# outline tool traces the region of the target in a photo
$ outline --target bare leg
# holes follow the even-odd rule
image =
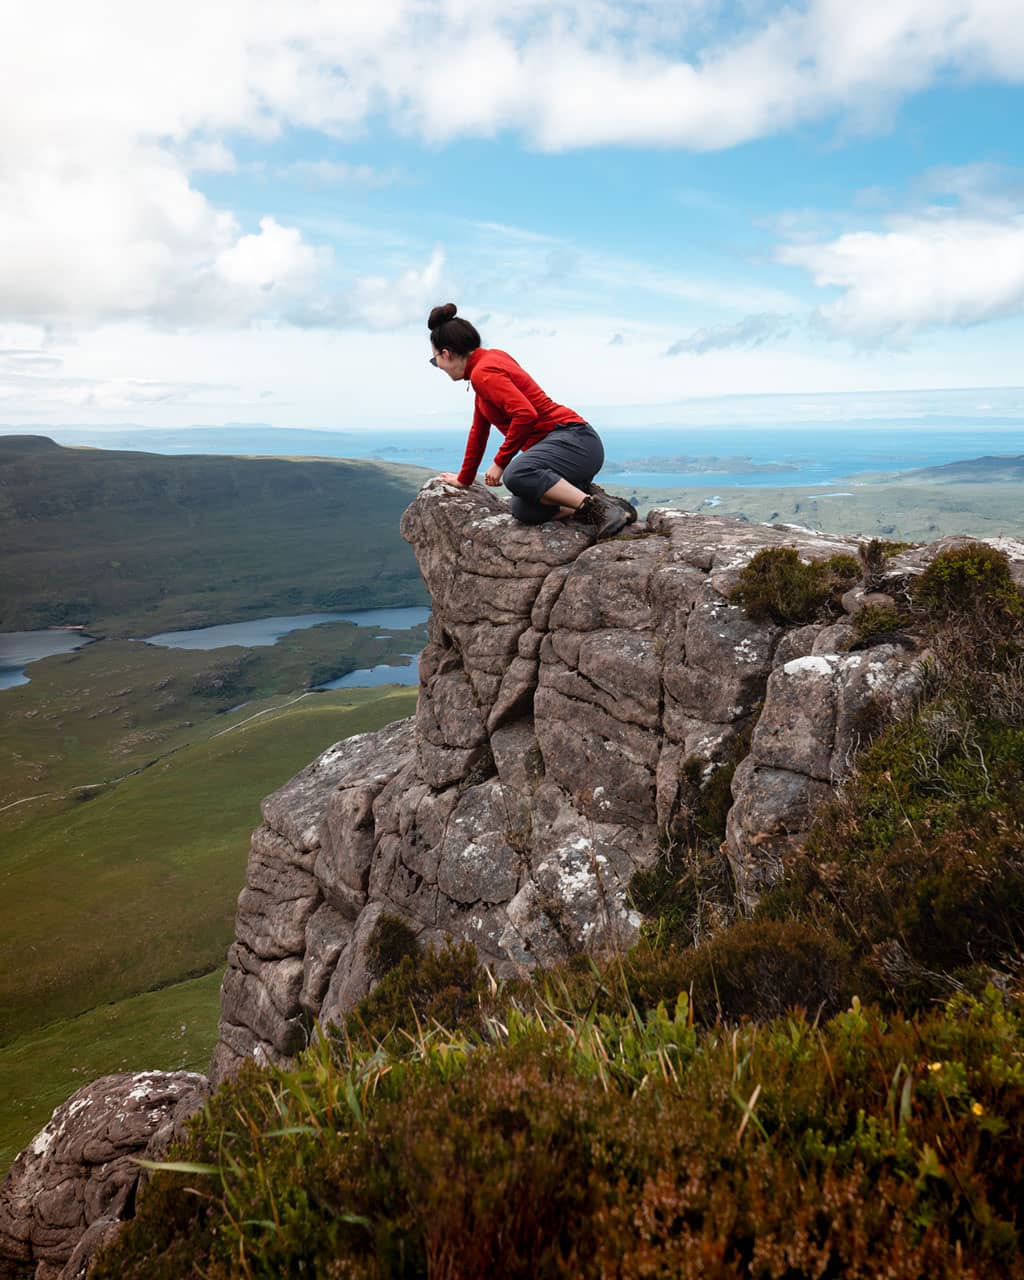
[[[553,505],[565,510],[567,514],[576,510],[588,495],[565,479],[561,479],[541,496],[540,501],[547,505]],[[560,510],[557,518],[561,518],[562,510]]]

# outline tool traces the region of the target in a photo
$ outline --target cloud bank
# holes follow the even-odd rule
[[[905,343],[920,332],[941,327],[968,327],[1009,317],[1024,312],[1024,213],[997,219],[954,213],[939,216],[900,218],[887,231],[846,233],[829,242],[788,246],[779,252],[780,261],[806,269],[819,287],[841,290],[840,296],[818,309],[817,317],[830,333],[862,344]]]
[[[708,1],[626,3],[607,0],[380,0],[375,5],[184,0],[172,10],[113,0],[101,12],[68,0],[45,0],[7,13],[0,58],[0,317],[77,325],[140,317],[165,326],[250,324],[257,321],[387,326],[412,322],[439,270],[434,258],[391,281],[368,276],[285,222],[265,214],[255,227],[193,186],[193,174],[235,172],[237,139],[272,141],[288,130],[307,130],[344,143],[375,122],[434,144],[516,130],[533,146],[553,150],[612,144],[719,150],[819,118],[874,124],[908,95],[949,78],[1018,84],[1024,79],[1024,29],[1020,0],[814,0],[801,7],[720,7]],[[831,328],[857,337],[883,331],[904,334],[923,323],[912,303],[878,281],[908,249],[920,264],[905,286],[926,279],[946,253],[955,254],[957,284],[931,290],[932,312],[966,324],[1016,306],[1017,284],[978,291],[967,280],[988,251],[1016,259],[1020,228],[964,225],[938,235],[924,227],[789,249],[783,259],[846,293],[822,312]],[[370,185],[389,179],[368,169],[315,160],[304,163],[309,181]]]

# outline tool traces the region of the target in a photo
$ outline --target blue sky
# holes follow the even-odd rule
[[[318,428],[461,423],[469,411],[461,394],[426,365],[428,307],[453,299],[489,343],[512,351],[552,393],[600,422],[727,421],[735,396],[787,396],[768,416],[859,417],[870,404],[913,404],[919,411],[1024,413],[1024,393],[964,390],[1017,387],[1024,341],[1024,0],[813,0],[800,4],[577,0],[350,0],[345,5],[183,2],[173,8],[111,0],[101,7],[40,2],[6,19],[0,71],[0,424],[133,423],[156,426],[253,421]]]

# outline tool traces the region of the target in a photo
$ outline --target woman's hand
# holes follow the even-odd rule
[[[496,464],[492,464],[485,473],[484,479],[487,486],[492,487],[500,486],[502,482],[503,469]]]
[[[441,472],[437,478],[444,482],[459,487],[469,487],[462,485],[457,474],[452,472]]]

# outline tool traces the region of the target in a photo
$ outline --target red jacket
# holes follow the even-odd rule
[[[495,464],[504,469],[518,452],[529,448],[559,424],[583,421],[578,413],[553,401],[512,357],[500,350],[479,348],[468,355],[465,375],[476,392],[475,410],[464,459],[458,478],[461,485],[473,484],[487,443],[490,427],[495,425],[506,439],[495,456]]]

